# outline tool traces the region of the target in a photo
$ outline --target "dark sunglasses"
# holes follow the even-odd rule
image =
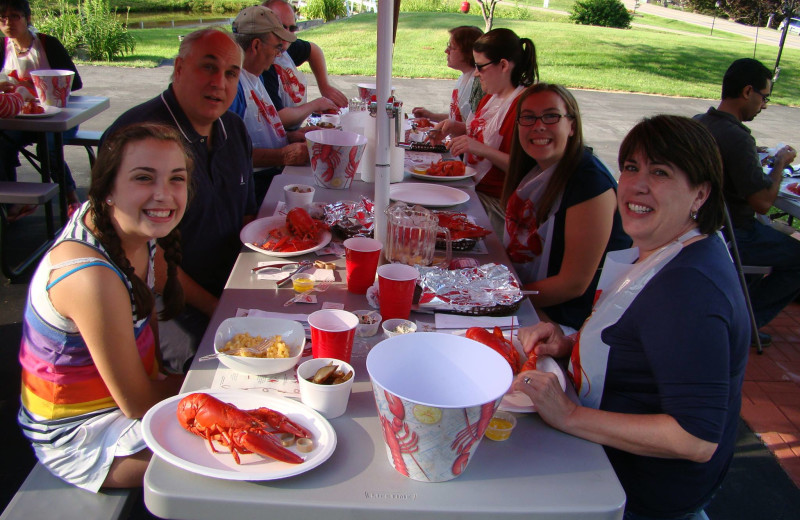
[[[284,29],[285,29],[293,33],[297,32],[299,29],[297,25],[293,25],[289,26],[283,25]]]

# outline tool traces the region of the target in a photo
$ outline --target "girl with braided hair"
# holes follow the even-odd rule
[[[176,129],[158,124],[144,123],[121,128],[105,141],[92,172],[88,201],[74,214],[36,270],[30,284],[19,357],[22,367],[21,407],[18,418],[24,433],[31,441],[38,458],[54,475],[94,493],[102,487],[139,487],[151,455],[143,440],[140,419],[151,406],[179,391],[182,380],[179,376],[166,376],[160,373],[157,324],[152,288],[155,282],[154,257],[158,240],[168,262],[162,317],[168,318],[181,310],[183,297],[176,273],[180,255],[178,224],[185,211],[192,164]]]

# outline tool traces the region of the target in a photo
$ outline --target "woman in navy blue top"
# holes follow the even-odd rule
[[[603,257],[607,251],[630,247],[630,240],[624,233],[616,206],[616,181],[602,163],[583,142],[581,118],[577,102],[570,92],[561,85],[539,83],[527,88],[521,95],[517,107],[517,123],[510,156],[510,168],[505,182],[502,201],[506,208],[504,246],[525,289],[539,292],[531,297],[532,303],[550,319],[566,327],[569,333],[577,330],[590,313]]]
[[[570,373],[581,403],[573,403],[560,388],[554,374],[528,371],[519,375],[513,386],[530,397],[543,420],[559,430],[603,444],[627,496],[625,519],[706,519],[703,510],[724,478],[733,455],[750,334],[743,294],[725,245],[717,233],[723,218],[721,161],[713,137],[698,123],[679,116],[658,116],[640,122],[623,141],[619,155],[620,174],[617,200],[623,226],[633,240],[633,249],[608,253],[598,288],[601,292],[590,317],[575,337],[564,336],[561,329],[546,322],[519,332],[526,352],[559,357],[570,356]]]

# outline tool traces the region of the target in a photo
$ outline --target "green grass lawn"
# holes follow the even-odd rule
[[[715,31],[714,36],[682,34],[659,30],[663,28],[690,32],[690,24],[645,18],[644,22],[658,24],[624,30],[574,25],[564,15],[536,10],[532,20],[495,19],[494,27],[508,27],[520,35],[531,38],[536,44],[541,80],[562,83],[569,87],[717,99],[722,73],[734,59],[753,56],[753,44],[742,37]],[[483,19],[479,14],[401,13],[393,60],[393,74],[400,77],[449,79],[457,77],[457,72],[446,67],[444,52],[448,39],[447,28],[467,24],[483,27]],[[377,37],[377,18],[375,14],[363,14],[303,31],[301,36],[320,45],[325,51],[329,74],[334,75],[374,75],[376,67]],[[164,59],[172,58],[177,53],[178,37],[191,28],[130,30],[138,42],[135,53],[113,64],[127,66],[156,66]],[[771,96],[771,103],[800,106],[800,50],[784,49],[781,61],[781,76]],[[777,48],[761,45],[754,56],[770,67],[776,60]]]

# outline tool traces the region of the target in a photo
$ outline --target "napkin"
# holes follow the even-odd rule
[[[495,326],[506,327],[513,326],[518,328],[519,324],[517,316],[498,317],[484,316],[466,316],[443,313],[435,313],[435,323],[436,329],[465,329],[473,327],[491,328]]]
[[[318,282],[325,281],[335,281],[334,270],[328,269],[322,269],[311,267],[301,272],[311,274],[313,279]],[[259,280],[268,280],[277,281],[286,277],[288,273],[284,272],[271,273],[257,272],[257,276]],[[279,263],[277,264],[286,263],[285,261],[276,262],[259,262],[258,267]]]
[[[241,316],[285,319],[303,322],[307,322],[308,318],[308,314],[294,314],[264,311],[259,309],[252,309],[248,310],[240,309],[237,313],[237,317]]]

